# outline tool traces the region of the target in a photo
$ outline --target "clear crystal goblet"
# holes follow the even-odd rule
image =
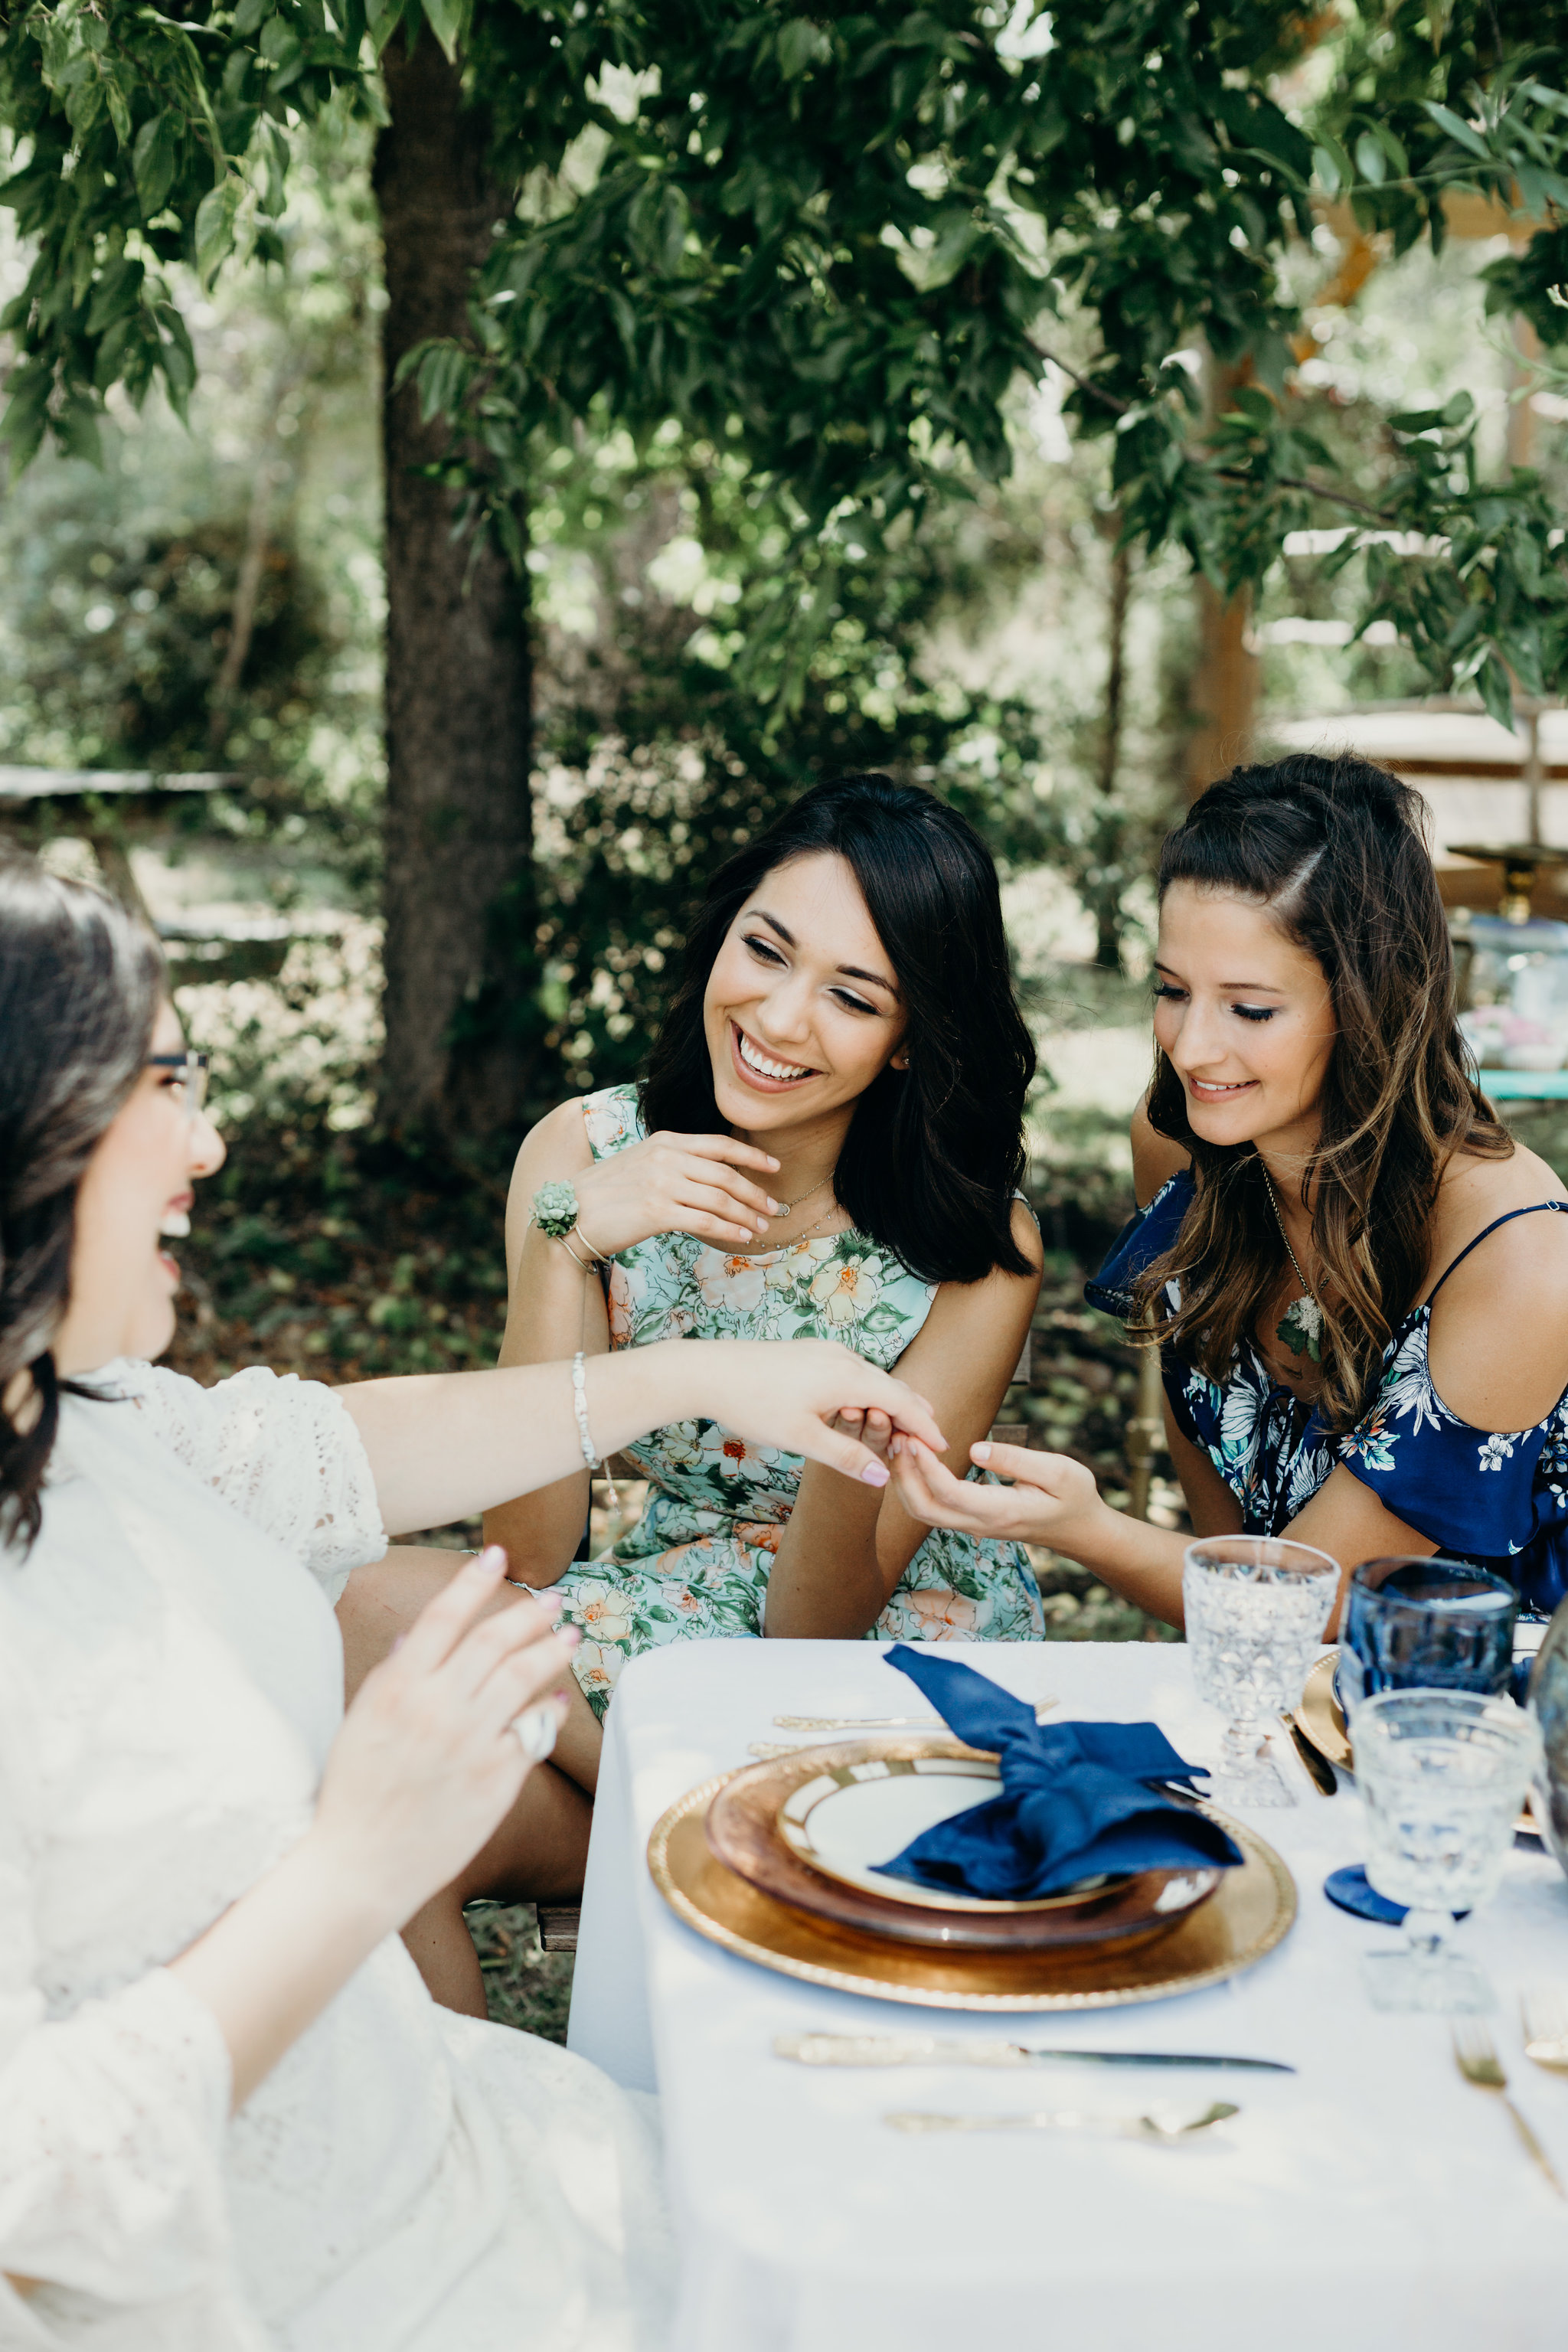
[[[1227,1717],[1222,1762],[1211,1779],[1211,1797],[1219,1805],[1293,1807],[1298,1801],[1265,1749],[1268,1727],[1299,1704],[1308,1672],[1314,1661],[1342,1580],[1339,1564],[1321,1551],[1280,1538],[1239,1535],[1196,1541],[1185,1550],[1183,1584],[1186,1638],[1199,1696]]]
[[[1476,1910],[1495,1894],[1526,1791],[1541,1760],[1541,1735],[1534,1718],[1508,1699],[1451,1689],[1385,1691],[1363,1699],[1354,1717],[1355,1775],[1367,1824],[1367,1878],[1380,1895],[1406,1907],[1404,1948],[1368,1955],[1363,1963],[1370,1996],[1378,2009],[1465,2013],[1492,2007],[1492,1987],[1478,1965],[1446,1943],[1456,1914]]]

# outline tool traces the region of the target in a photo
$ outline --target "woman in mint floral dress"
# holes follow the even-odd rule
[[[1039,1285],[1039,1238],[1021,1201],[1022,1110],[1034,1055],[1012,992],[994,865],[969,826],[931,795],[871,775],[817,786],[718,876],[692,929],[686,969],[646,1081],[566,1103],[534,1129],[520,1153],[507,1219],[511,1297],[503,1362],[587,1351],[590,1407],[593,1354],[660,1340],[837,1339],[928,1398],[959,1465],[994,1418],[1017,1360]],[[858,1485],[786,1452],[746,1446],[715,1423],[676,1423],[638,1444],[633,1457],[652,1484],[641,1520],[600,1559],[576,1558],[587,1511],[586,1475],[488,1516],[486,1535],[507,1545],[516,1581],[556,1588],[584,1638],[574,1664],[589,1706],[601,1717],[627,1659],[675,1639],[751,1636],[969,1641],[1041,1639],[1044,1626],[1036,1579],[1019,1546],[921,1528],[881,1484]],[[881,1454],[891,1433],[879,1415],[844,1423]],[[571,1185],[572,1231],[547,1233],[557,1185]]]
[[[1238,772],[1204,794],[1163,847],[1155,973],[1156,1074],[1132,1134],[1140,1210],[1089,1288],[1089,1298],[1161,1339],[1170,1448],[1197,1533],[1289,1534],[1351,1567],[1373,1556],[1438,1553],[1500,1570],[1534,1609],[1551,1610],[1568,1590],[1568,1199],[1552,1169],[1510,1139],[1476,1087],[1456,1018],[1452,956],[1415,793],[1361,761],[1303,756]],[[1009,1495],[962,1487],[920,1447],[898,1441],[894,1470],[912,1515],[952,1527],[1049,1543],[1143,1605],[1180,1623],[1183,1538],[1129,1519],[1103,1504],[1088,1472],[1051,1455],[994,1456],[1018,1483]]]
[[[570,1567],[559,1581],[567,1617],[584,1632],[574,1669],[591,1705],[602,1711],[625,1659],[664,1642],[704,1636],[757,1635],[763,1633],[769,1573],[790,1517],[805,1465],[797,1454],[748,1446],[713,1423],[683,1423],[660,1430],[625,1451],[654,1485],[638,1524],[600,1559]],[[608,1327],[612,1349],[679,1336],[717,1339],[835,1338],[885,1370],[900,1361],[925,1322],[939,1286],[921,1279],[869,1237],[852,1230],[735,1256],[681,1232],[661,1234],[619,1253],[608,1274]],[[909,1641],[1040,1638],[1042,1619],[1037,1582],[1019,1547],[935,1530],[919,1548],[869,1632],[879,1638]],[[595,1160],[644,1139],[634,1086],[589,1096],[582,1109]]]

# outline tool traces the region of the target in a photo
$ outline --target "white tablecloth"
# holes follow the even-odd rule
[[[671,1916],[646,1871],[646,1840],[668,1803],[777,1733],[773,1713],[923,1713],[921,1696],[870,1644],[742,1642],[675,1643],[632,1664],[612,1706],[590,1854],[570,2042],[626,2084],[660,2090],[685,2261],[677,2352],[954,2352],[1006,2346],[1104,2352],[1561,2352],[1568,2343],[1568,2213],[1525,2156],[1499,2102],[1458,2076],[1446,2020],[1374,2013],[1360,1981],[1359,1956],[1399,1936],[1344,1916],[1320,1891],[1328,1870],[1362,1855],[1360,1805],[1348,1781],[1331,1801],[1317,1795],[1281,1740],[1300,1807],[1249,1817],[1296,1874],[1300,1915],[1282,1947],[1239,1979],[1183,1999],[1079,2015],[967,2016],[821,1990],[726,1955]],[[1549,1857],[1519,1847],[1495,1904],[1459,1931],[1494,1978],[1501,2006],[1489,2021],[1519,2101],[1568,2180],[1568,2078],[1545,2075],[1522,2056],[1517,1996],[1525,1984],[1568,1981],[1568,1884]],[[771,2055],[774,2033],[817,2030],[934,2032],[1108,2047],[1205,2050],[1286,2059],[1296,2076],[1047,2070],[809,2070]],[[1194,1696],[1184,1648],[1173,1645],[994,1645],[947,1649],[1024,1697],[1058,1697],[1061,1718],[1154,1719],[1194,1760],[1215,1755],[1219,1723]],[[1202,2105],[1234,2098],[1243,2114],[1190,2150],[1042,2135],[904,2137],[879,2120],[895,2106],[984,2112],[1094,2104],[1137,2113],[1152,2099]]]

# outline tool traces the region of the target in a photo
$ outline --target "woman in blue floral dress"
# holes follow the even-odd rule
[[[1550,1167],[1510,1140],[1473,1084],[1456,1020],[1451,951],[1415,793],[1364,762],[1303,756],[1237,772],[1207,792],[1164,845],[1155,977],[1156,1075],[1132,1132],[1140,1210],[1087,1293],[1161,1340],[1169,1441],[1196,1532],[1288,1533],[1352,1567],[1371,1556],[1438,1553],[1495,1568],[1515,1582],[1527,1606],[1549,1612],[1568,1588],[1568,1196]],[[1173,1623],[1180,1623],[1183,1538],[1130,1519],[1102,1503],[1088,1473],[1058,1457],[974,1449],[1017,1483],[1009,1494],[961,1487],[922,1448],[897,1441],[894,1471],[910,1513],[952,1527],[1049,1543]]]
[[[719,875],[694,924],[685,973],[645,1081],[565,1103],[534,1129],[520,1152],[507,1221],[511,1297],[503,1362],[635,1347],[666,1338],[768,1340],[829,1336],[906,1380],[931,1402],[961,1470],[1011,1381],[1038,1289],[1040,1250],[1033,1220],[1016,1195],[1023,1163],[1022,1113],[1034,1053],[1012,992],[994,866],[968,824],[931,795],[872,775],[817,786]],[[584,1638],[574,1665],[589,1705],[601,1717],[626,1660],[662,1643],[712,1635],[1033,1641],[1044,1633],[1037,1580],[1018,1545],[919,1526],[880,1483],[858,1486],[787,1452],[745,1446],[715,1423],[676,1423],[631,1450],[651,1489],[640,1520],[600,1559],[574,1561],[588,1507],[586,1475],[487,1517],[487,1536],[507,1545],[515,1580],[556,1588]],[[854,1432],[884,1451],[890,1431],[876,1417]],[[558,1186],[571,1204],[564,1230],[552,1233]]]

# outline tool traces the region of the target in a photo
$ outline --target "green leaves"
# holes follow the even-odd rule
[[[234,247],[236,223],[245,189],[237,173],[229,173],[203,198],[195,212],[193,229],[195,267],[204,282],[209,286]]]
[[[784,24],[777,36],[777,52],[780,69],[786,82],[799,80],[812,66],[826,63],[833,54],[833,45],[828,33],[806,18],[794,18]]]
[[[1491,154],[1486,142],[1471,124],[1461,120],[1448,107],[1431,100],[1423,100],[1422,105],[1426,113],[1448,138],[1482,161],[1491,161]]]
[[[174,186],[179,154],[180,124],[177,115],[171,110],[162,110],[143,122],[134,142],[132,163],[135,189],[143,217],[149,220],[163,210]]]
[[[449,61],[455,58],[469,11],[468,0],[422,0],[425,18]]]
[[[641,446],[670,428],[742,469],[788,520],[735,658],[757,693],[797,697],[868,553],[1010,467],[1009,394],[1048,363],[1056,315],[1071,311],[1078,368],[1066,407],[1079,434],[1113,436],[1110,472],[1126,539],[1178,541],[1216,583],[1261,579],[1289,530],[1355,514],[1373,616],[1394,618],[1435,679],[1499,697],[1508,674],[1563,684],[1562,558],[1538,488],[1479,484],[1468,411],[1395,418],[1388,480],[1359,507],[1299,414],[1283,257],[1311,224],[1311,184],[1395,246],[1442,236],[1447,191],[1520,198],[1545,226],[1485,272],[1489,303],[1528,316],[1551,345],[1568,337],[1568,0],[1538,0],[1524,44],[1500,40],[1489,0],[1393,0],[1324,36],[1298,2],[1058,0],[1045,41],[1009,38],[982,0],[853,0],[810,14],[721,0],[255,0],[198,23],[129,0],[40,0],[0,23],[0,119],[28,162],[0,191],[37,258],[5,321],[18,346],[3,432],[18,464],[49,434],[79,449],[106,388],[189,397],[195,361],[162,271],[178,259],[209,283],[243,252],[267,253],[285,208],[290,127],[337,100],[375,114],[374,59],[401,24],[423,27],[469,75],[494,183],[513,193],[474,297],[472,339],[427,346],[414,358],[423,411],[458,425],[447,470],[522,563],[518,498],[542,446],[588,416],[619,421]],[[1190,361],[1206,348],[1236,387],[1220,419],[1207,423]],[[1317,100],[1298,117],[1275,94],[1315,39]],[[1395,554],[1384,532],[1446,542],[1442,554]]]

